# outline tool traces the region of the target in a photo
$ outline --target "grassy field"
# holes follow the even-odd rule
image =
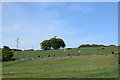
[[[2,79],[2,62],[0,62],[0,79]],[[1,55],[2,51],[0,48],[0,60],[2,60],[2,53]]]
[[[3,62],[2,67],[2,74],[3,78],[117,78],[118,76],[118,56],[116,55],[111,55],[109,56],[81,56],[65,57],[47,58],[32,60],[20,60],[5,62]],[[52,50],[34,51],[24,51],[16,53],[15,52],[14,58],[30,58],[39,56],[39,55],[43,57],[47,57],[49,54],[53,56],[53,55],[60,56],[64,56],[69,54],[73,55],[80,54],[101,54],[111,54],[112,51],[117,51],[117,47],[105,47],[105,49],[103,50],[98,51],[97,48],[83,48],[79,49],[81,50],[79,53],[78,49],[72,49],[64,51],[63,49],[59,50]]]
[[[111,54],[113,50],[114,51],[118,51],[118,48],[116,47],[105,47],[105,49],[103,50],[98,51],[97,49],[99,48],[96,47],[94,48],[80,48],[80,53],[79,50],[77,48],[73,49],[71,49],[64,51],[64,49],[58,50],[47,50],[33,51],[24,51],[16,53],[15,54],[13,58],[30,58],[39,56],[43,57],[47,57],[50,53],[51,56],[55,55],[56,56],[64,56],[69,54],[74,55],[79,54],[83,55],[81,54],[90,54],[88,55],[97,54]]]
[[[4,62],[3,65],[3,78],[70,78],[74,77],[81,78],[117,78],[118,67],[117,62],[117,56],[113,55],[115,56],[82,56],[77,57],[55,58],[42,59],[36,60],[30,60],[18,61]]]

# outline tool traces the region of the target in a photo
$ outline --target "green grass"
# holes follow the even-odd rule
[[[3,65],[3,78],[70,78],[74,77],[79,78],[117,78],[117,74],[118,68],[117,61],[118,57],[114,55],[115,56],[85,56],[77,57],[55,58],[51,58],[35,60],[31,60],[17,61],[4,62]]]
[[[36,57],[40,55],[42,57],[46,57],[50,54],[52,57],[53,55],[60,56],[64,56],[69,54],[74,55],[79,54],[83,55],[81,54],[111,54],[113,50],[114,51],[118,51],[118,48],[116,47],[105,47],[105,49],[103,50],[98,51],[97,49],[99,48],[96,47],[94,48],[80,48],[81,52],[80,53],[76,47],[76,49],[72,49],[64,51],[64,49],[58,50],[47,50],[33,51],[23,51],[16,53],[15,54],[13,58],[29,58]]]
[[[76,78],[117,78],[118,67],[117,63],[118,59],[118,56],[114,55],[112,56],[77,56],[73,57],[51,58],[47,58],[35,60],[26,60],[22,61],[18,60],[15,61],[3,62],[2,67],[3,65],[3,72],[2,74],[3,78],[73,78],[71,77]],[[36,57],[40,55],[42,57],[46,57],[50,54],[52,57],[53,55],[60,56],[64,56],[70,54],[72,55],[81,54],[81,55],[84,54],[90,55],[95,54],[111,54],[112,51],[118,51],[118,48],[116,47],[106,47],[104,48],[106,49],[98,51],[97,49],[99,48],[95,47],[97,48],[80,48],[81,52],[78,52],[78,49],[76,48],[64,51],[63,49],[57,50],[49,50],[31,51],[23,51],[16,53],[15,54],[13,58],[31,58]]]
[[[2,62],[0,62],[0,79],[2,79]],[[2,60],[2,49],[0,49],[0,60]]]

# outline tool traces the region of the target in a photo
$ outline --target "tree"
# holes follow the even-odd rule
[[[91,44],[85,44],[87,45],[84,44],[82,45],[81,45],[77,48],[84,47],[105,47],[107,46],[100,44],[102,45],[95,44],[89,45]]]
[[[66,46],[63,40],[59,38],[53,37],[55,38],[48,39],[50,40],[44,40],[41,44],[40,42],[41,48],[41,49],[48,50],[52,48],[54,49],[58,49],[62,47],[63,48]]]
[[[64,48],[66,46],[63,40],[59,38],[52,38],[50,39],[51,47],[54,49],[59,49],[60,47]]]
[[[116,47],[116,45],[112,45],[112,44],[107,47]]]
[[[15,52],[8,47],[9,46],[4,46],[2,49],[2,60],[9,60],[13,57],[14,53]]]
[[[50,40],[44,40],[41,44],[40,42],[41,48],[41,49],[48,50],[52,47],[51,46]]]

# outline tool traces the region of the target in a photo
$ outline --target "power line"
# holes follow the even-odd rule
[[[34,44],[33,46],[33,51],[34,49]]]
[[[16,47],[18,51],[19,45],[19,38],[17,38],[16,43]]]

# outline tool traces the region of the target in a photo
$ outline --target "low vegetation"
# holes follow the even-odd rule
[[[90,44],[92,45],[88,44],[83,44],[81,45],[77,48],[84,47],[118,47],[115,45],[108,45],[108,46],[100,44],[101,45],[97,44]]]
[[[57,41],[58,38],[51,38],[55,40],[51,41],[51,46],[49,47],[45,47],[47,45],[43,45],[43,43],[40,44],[43,46],[44,46],[43,50],[35,50],[31,49],[24,51],[19,50],[14,50],[18,52],[14,53],[13,54],[13,50],[6,46],[5,45],[2,49],[2,59],[5,60],[16,59],[18,60],[13,61],[3,62],[2,65],[3,66],[2,71],[3,72],[2,74],[3,78],[117,78],[118,76],[118,55],[108,55],[98,56],[96,55],[102,54],[113,54],[113,52],[117,53],[118,49],[119,48],[115,46],[109,47],[102,45],[91,47],[90,44],[88,48],[88,45],[83,47],[81,46],[78,48],[72,48],[58,49],[61,47],[65,47],[65,43],[64,46],[58,46],[59,40]],[[89,55],[94,55],[96,56],[87,56]],[[34,60],[30,59],[30,58],[35,58]],[[24,60],[25,58],[29,58],[29,59]],[[78,56],[80,55],[86,55],[84,56]]]
[[[8,62],[4,62],[3,65],[3,74],[2,72],[3,78],[117,78],[118,71],[117,56],[113,55],[115,56],[94,56],[76,57],[70,57],[56,58],[52,58],[33,60],[21,60]]]
[[[2,49],[2,60],[6,60],[4,61],[9,60],[13,57],[14,54],[14,51],[9,48],[8,46],[4,46]]]

